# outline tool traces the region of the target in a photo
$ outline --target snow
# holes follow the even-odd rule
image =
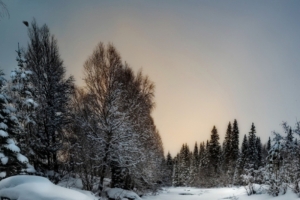
[[[161,194],[154,196],[146,196],[141,199],[148,200],[219,200],[223,199],[234,200],[285,200],[297,200],[298,198],[296,194],[289,190],[287,194],[276,197],[271,196],[267,194],[258,194],[249,196],[247,195],[244,187],[222,188],[209,188],[209,189],[185,187],[180,187],[176,188],[172,187],[170,188],[165,188]]]
[[[109,198],[116,199],[135,199],[140,200],[141,198],[135,193],[131,191],[126,190],[118,188],[111,188],[113,189],[109,189],[106,191]]]
[[[12,71],[10,75],[10,76],[13,80],[16,76],[17,75],[15,71]]]
[[[0,175],[1,179],[2,178],[6,177],[6,172],[1,172]]]
[[[35,173],[36,171],[34,167],[28,163],[26,163],[27,167],[26,171],[29,173]]]
[[[1,163],[4,165],[6,165],[8,161],[8,157],[4,156],[5,157],[1,157]]]
[[[38,107],[38,105],[34,100],[30,98],[31,99],[26,99],[25,104],[26,105],[29,107],[32,105],[34,108]]]
[[[14,144],[16,143],[11,139],[7,139],[7,143],[9,144],[5,145],[4,146],[4,147],[14,152],[20,152],[20,148]]]
[[[8,133],[6,131],[0,130],[0,136],[3,137],[8,137]]]
[[[28,161],[27,157],[26,157],[23,155],[19,153],[17,154],[17,158],[20,162],[24,163],[28,163]]]
[[[0,197],[7,197],[11,199],[20,200],[41,200],[39,199],[48,200],[96,200],[92,197],[77,191],[61,187],[53,184],[47,179],[43,177],[24,175],[19,175],[3,179],[0,183]]]
[[[6,130],[8,128],[6,124],[2,122],[0,124],[0,128]]]

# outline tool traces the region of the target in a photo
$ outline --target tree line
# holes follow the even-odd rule
[[[57,41],[50,31],[47,25],[39,26],[34,19],[28,29],[29,42],[27,48],[17,48],[17,67],[13,69],[7,81],[2,72],[0,76],[0,179],[19,174],[33,174],[47,177],[56,184],[66,175],[82,179],[84,189],[94,191],[102,191],[106,177],[111,177],[111,186],[129,189],[136,188],[140,190],[155,189],[161,173],[160,168],[164,155],[162,142],[151,115],[155,105],[154,98],[154,83],[141,72],[135,73],[129,65],[121,60],[121,56],[112,44],[105,45],[101,43],[97,44],[93,53],[85,62],[83,68],[85,85],[81,87],[75,85],[73,76],[66,77],[66,70],[59,52]]]
[[[263,144],[260,139],[256,134],[256,126],[252,123],[249,133],[244,135],[241,147],[239,144],[239,130],[237,120],[234,120],[233,125],[229,122],[224,141],[221,146],[219,135],[215,125],[212,130],[210,139],[205,142],[201,142],[198,147],[197,141],[192,152],[187,144],[183,144],[179,152],[173,159],[169,152],[163,163],[164,175],[162,178],[165,184],[169,186],[215,187],[244,186],[249,196],[266,190],[270,195],[275,196],[286,193],[287,189],[290,188],[300,197],[300,145],[297,138],[300,136],[300,122],[297,122],[294,128],[290,127],[285,121],[282,125],[285,134],[273,132],[273,138],[269,137],[267,143]],[[262,186],[258,188],[253,185],[258,184]]]
[[[220,143],[220,139],[217,128],[214,126],[212,130],[210,139],[205,142],[201,142],[198,147],[197,141],[192,152],[187,144],[183,144],[179,153],[174,158],[168,153],[165,163],[165,167],[168,172],[170,178],[167,181],[169,185],[178,186],[185,186],[208,187],[240,185],[243,184],[243,180],[241,179],[241,175],[251,168],[257,169],[264,165],[263,160],[266,158],[269,146],[262,145],[260,138],[256,136],[255,124],[252,124],[249,134],[244,136],[244,140],[241,146],[241,150],[239,147],[239,130],[237,120],[234,120],[233,124],[229,122],[224,141],[222,145]]]

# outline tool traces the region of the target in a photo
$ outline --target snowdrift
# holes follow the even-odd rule
[[[111,188],[106,191],[107,195],[109,198],[110,199],[124,199],[137,200],[141,200],[141,198],[135,193],[131,191],[126,190],[118,188]]]
[[[19,175],[3,179],[0,183],[0,197],[6,197],[10,199],[17,200],[54,200],[52,199],[59,200],[94,200],[94,199],[80,192],[58,186],[52,183],[47,179],[43,177],[34,176],[26,175]]]

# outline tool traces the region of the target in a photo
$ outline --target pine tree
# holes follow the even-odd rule
[[[15,109],[10,106],[10,99],[5,92],[3,87],[5,83],[4,74],[0,70],[0,160],[1,158],[0,167],[0,179],[14,175],[27,173],[27,168],[28,160],[25,156],[20,153],[21,151],[15,142],[15,138],[20,130],[19,123],[17,118],[14,113]]]

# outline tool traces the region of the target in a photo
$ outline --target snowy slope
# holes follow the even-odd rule
[[[273,197],[267,194],[261,194],[257,195],[247,196],[245,189],[243,187],[235,188],[224,188],[202,189],[196,188],[180,187],[176,188],[172,187],[170,188],[165,188],[163,192],[156,196],[148,196],[141,198],[147,200],[219,200],[223,199],[232,200],[294,200],[298,199],[297,195],[290,191],[286,194],[278,197]]]

